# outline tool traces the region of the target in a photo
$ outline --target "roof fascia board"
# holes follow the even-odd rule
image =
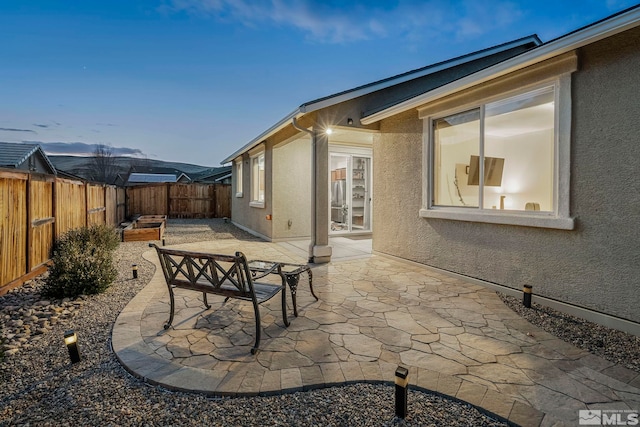
[[[223,165],[230,162],[240,155],[250,150],[254,147],[262,142],[269,137],[288,126],[291,122],[292,118],[300,118],[304,113],[298,108],[286,116],[271,127],[255,138],[238,150],[223,160],[221,163]]]
[[[383,89],[441,71],[504,51],[530,42],[540,43],[538,36],[530,36],[495,47],[486,49],[448,61],[444,61],[431,67],[427,67],[419,72],[413,73],[411,72],[403,74],[395,78],[391,78],[370,86],[366,86],[359,89],[347,92],[315,102],[304,104],[300,110],[306,113],[314,111],[356,98]]]
[[[40,152],[40,153],[48,166],[53,174],[57,176],[57,170],[53,164],[40,145],[37,146],[37,151]]]
[[[455,81],[371,115],[364,117],[360,120],[362,124],[368,125],[427,103],[432,102],[440,98],[513,72],[562,54],[599,41],[640,25],[640,7],[628,12],[590,26],[580,31],[574,32],[500,63]]]

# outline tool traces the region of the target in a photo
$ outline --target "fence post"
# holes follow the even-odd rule
[[[217,184],[213,184],[212,198],[211,203],[212,203],[211,207],[212,217],[217,219],[218,215],[217,194],[218,186]]]
[[[33,242],[33,231],[31,226],[32,218],[31,204],[32,184],[32,173],[28,172],[28,178],[26,184],[26,195],[25,199],[26,209],[26,217],[27,243],[25,249],[25,257],[24,274],[28,274],[31,270],[31,261],[30,252]]]
[[[166,215],[168,219],[170,215],[170,203],[171,185],[172,184],[168,183],[166,185],[167,192],[166,190],[166,210],[165,215]]]

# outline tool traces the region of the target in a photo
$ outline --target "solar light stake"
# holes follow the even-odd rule
[[[395,413],[397,417],[404,419],[407,414],[407,406],[408,384],[408,369],[399,365],[395,372]]]
[[[524,285],[523,294],[523,305],[527,308],[531,308],[532,289],[532,285]]]
[[[78,346],[77,341],[77,336],[73,329],[65,332],[64,336],[64,340],[69,352],[70,358],[72,363],[76,363],[80,361],[80,355]]]
[[[133,279],[137,279],[138,277],[138,269],[137,264],[132,264],[132,271]]]

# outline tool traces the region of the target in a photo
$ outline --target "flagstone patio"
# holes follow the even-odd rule
[[[640,375],[566,343],[530,324],[503,304],[494,291],[419,265],[378,255],[347,257],[343,260],[313,267],[313,285],[319,301],[311,297],[305,277],[300,282],[297,294],[299,317],[294,317],[289,297],[289,328],[284,327],[278,298],[261,306],[263,332],[260,352],[254,356],[249,353],[254,340],[255,326],[251,304],[235,300],[224,303],[223,298],[209,297],[212,309],[206,310],[198,292],[176,290],[176,317],[170,330],[162,329],[169,313],[168,293],[154,250],[144,256],[157,266],[154,278],[124,309],[114,325],[112,340],[115,353],[127,370],[151,383],[174,389],[221,395],[252,395],[282,393],[356,382],[393,382],[396,367],[401,364],[409,369],[410,387],[438,392],[473,404],[519,425],[544,426],[578,425],[578,410],[591,409],[640,410]],[[266,259],[305,264],[304,253],[282,244],[230,239],[181,245],[183,249],[219,253],[244,252],[248,259]]]

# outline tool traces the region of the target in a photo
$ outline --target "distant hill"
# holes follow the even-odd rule
[[[111,157],[109,161],[113,161],[113,174],[119,174],[125,178],[132,167],[146,170],[158,169],[164,172],[172,170],[178,172],[182,172],[192,177],[211,171],[218,168],[175,162],[169,162],[158,160],[134,158],[130,157]],[[89,181],[98,181],[97,177],[94,157],[90,156],[85,157],[75,156],[65,156],[49,155],[48,157],[57,170],[65,172]]]

